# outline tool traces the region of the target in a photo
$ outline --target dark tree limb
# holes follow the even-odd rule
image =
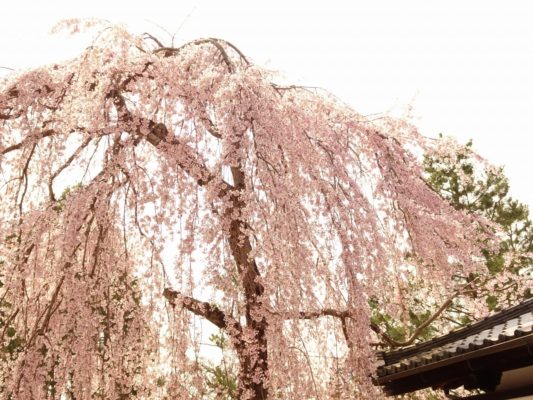
[[[162,53],[166,57],[174,56],[180,53],[184,48],[195,45],[210,44],[216,48],[220,54],[230,73],[234,73],[235,68],[228,54],[222,45],[220,40],[212,38],[207,38],[205,39],[200,39],[189,42],[180,47],[176,48],[172,47],[161,47],[155,50],[154,53]]]
[[[13,151],[18,150],[28,145],[33,142],[35,142],[43,138],[49,137],[54,135],[57,133],[52,129],[46,129],[35,135],[31,135],[26,137],[20,142],[7,147],[1,150],[0,154],[4,155],[8,153]]]
[[[178,292],[168,288],[164,288],[163,295],[172,306],[180,305],[194,314],[202,317],[212,323],[220,329],[227,330],[229,325],[228,322],[232,323],[233,318],[230,317],[216,306],[210,303],[201,301],[188,296],[184,296]]]
[[[370,328],[391,348],[410,346],[418,338],[422,331],[438,319],[450,306],[457,297],[467,291],[473,290],[473,284],[479,277],[465,285],[456,291],[425,321],[417,327],[409,338],[402,342],[393,339],[376,324],[371,321]],[[351,312],[347,310],[338,310],[328,309],[313,311],[301,311],[297,313],[273,313],[276,315],[282,316],[286,319],[315,319],[328,316],[341,319],[344,336],[348,342],[346,323],[347,318],[355,320]]]

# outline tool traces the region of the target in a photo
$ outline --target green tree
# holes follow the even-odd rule
[[[430,187],[450,202],[454,208],[481,215],[494,224],[501,240],[498,248],[491,250],[483,250],[486,266],[489,273],[488,279],[495,278],[500,281],[490,290],[486,290],[486,285],[476,285],[482,289],[471,295],[484,296],[490,311],[507,307],[521,300],[531,297],[531,290],[527,287],[521,287],[520,282],[531,274],[533,265],[533,227],[527,206],[512,197],[509,193],[509,181],[504,172],[503,167],[493,167],[479,158],[472,148],[472,140],[464,145],[453,145],[453,141],[441,136],[435,152],[425,156],[424,165],[427,176],[426,180]],[[482,283],[487,283],[487,279],[483,279]],[[476,278],[470,275],[471,280]]]

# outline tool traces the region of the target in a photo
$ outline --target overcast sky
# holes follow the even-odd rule
[[[140,33],[148,31],[170,43],[172,35],[176,45],[198,37],[219,37],[229,40],[259,64],[281,72],[288,82],[322,87],[334,93],[364,114],[390,112],[399,115],[410,103],[413,107],[414,122],[426,136],[434,136],[441,132],[465,141],[472,137],[476,149],[486,158],[497,165],[505,165],[515,196],[533,207],[533,193],[530,176],[533,172],[533,22],[533,3],[526,1],[375,1],[228,1],[216,0],[132,1],[102,0],[82,1],[5,1],[0,14],[0,66],[19,69],[61,60],[75,55],[84,44],[78,39],[47,35],[57,20],[74,17],[98,17],[127,24],[132,30]]]

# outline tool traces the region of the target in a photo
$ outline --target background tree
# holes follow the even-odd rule
[[[482,299],[490,311],[498,310],[514,305],[518,302],[531,297],[531,275],[533,271],[533,227],[527,206],[509,196],[509,182],[505,175],[502,167],[495,167],[479,157],[472,149],[472,141],[462,146],[450,138],[446,138],[441,136],[432,152],[427,154],[424,161],[428,184],[457,209],[481,215],[496,224],[501,241],[498,247],[492,251],[488,249],[482,250],[489,275],[478,281],[475,286],[477,290],[471,293],[471,297]],[[472,281],[477,276],[469,276]]]
[[[475,153],[472,148],[472,142],[462,145],[456,142],[454,138],[441,136],[432,142],[424,155],[424,177],[429,186],[456,209],[482,216],[493,223],[493,229],[500,239],[499,245],[495,248],[482,250],[486,270],[486,274],[455,275],[452,279],[465,284],[465,288],[443,304],[436,303],[432,296],[420,295],[420,290],[425,291],[414,275],[410,279],[410,292],[417,293],[408,307],[407,318],[396,320],[389,315],[383,313],[379,303],[371,302],[374,323],[383,327],[389,337],[396,342],[387,345],[398,346],[411,338],[415,341],[425,340],[448,331],[465,325],[488,313],[509,307],[531,297],[533,258],[533,229],[527,206],[509,196],[509,184],[502,167],[495,167]],[[435,310],[440,310],[440,318],[428,325],[428,320],[435,316]]]
[[[0,89],[0,146],[2,177],[0,220],[3,284],[3,326],[20,339],[20,351],[3,362],[3,392],[16,399],[45,398],[69,393],[72,398],[199,398],[207,396],[213,381],[205,378],[205,369],[191,354],[198,350],[197,318],[205,319],[225,334],[238,362],[235,395],[240,399],[331,397],[380,397],[369,380],[374,368],[371,344],[382,330],[370,321],[370,303],[376,302],[391,319],[405,316],[410,276],[439,285],[431,291],[437,304],[465,285],[453,279],[454,275],[485,274],[480,248],[494,239],[483,217],[454,208],[423,181],[423,165],[409,149],[426,150],[418,132],[403,121],[377,126],[329,95],[300,87],[276,85],[271,74],[251,63],[235,46],[221,39],[201,39],[176,47],[167,47],[150,35],[138,37],[117,26],[97,25],[103,27],[93,45],[74,60],[8,76]],[[72,183],[80,186],[62,198],[56,194]],[[63,23],[74,31],[80,28],[79,20]],[[49,376],[53,368],[53,394]]]
[[[412,338],[418,341],[428,339],[449,330],[464,326],[483,315],[512,306],[531,297],[533,264],[533,229],[527,206],[509,196],[509,183],[501,167],[494,167],[472,150],[472,141],[462,146],[452,138],[441,135],[424,154],[425,179],[429,186],[449,202],[454,208],[482,216],[494,223],[493,229],[501,239],[497,248],[482,250],[487,274],[454,275],[453,280],[465,282],[465,289],[445,303],[445,308],[429,296],[416,296],[408,308],[408,318],[403,321],[394,320],[390,315],[383,314],[378,303],[371,302],[374,323],[382,326],[390,338],[396,342],[387,345],[397,346]],[[428,325],[428,320],[434,316],[436,308],[440,310],[440,318]],[[414,276],[411,283],[413,293],[418,293],[419,286]]]

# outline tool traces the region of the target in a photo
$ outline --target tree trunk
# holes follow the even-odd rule
[[[248,225],[242,218],[242,212],[245,207],[245,202],[240,198],[246,187],[245,175],[242,166],[231,167],[234,189],[230,196],[231,205],[226,212],[226,217],[231,220],[228,236],[229,245],[239,273],[244,292],[246,311],[246,326],[242,331],[243,335],[237,348],[240,367],[239,371],[238,400],[266,400],[268,396],[267,382],[268,378],[268,354],[267,331],[268,323],[264,315],[262,302],[265,289],[260,281],[261,276],[255,260],[252,256],[252,244],[246,233]],[[237,217],[233,216],[236,211]]]
[[[258,322],[253,320],[250,327],[252,332],[250,336],[253,338],[243,342],[241,347],[237,348],[237,351],[240,365],[238,378],[239,380],[237,399],[241,400],[266,400],[268,397],[268,389],[265,384],[268,378],[268,356],[266,331],[267,323],[265,318]]]

